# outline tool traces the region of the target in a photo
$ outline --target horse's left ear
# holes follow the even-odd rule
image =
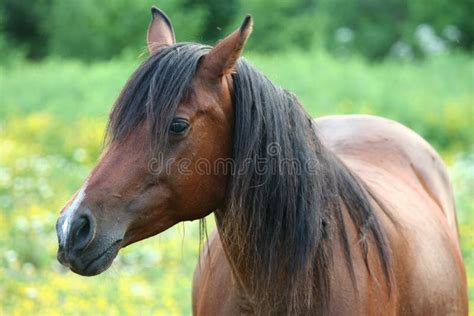
[[[164,46],[170,46],[176,43],[174,31],[170,20],[164,12],[152,5],[151,11],[152,15],[152,20],[148,28],[147,37],[147,41],[148,49],[151,55],[156,52],[159,47]]]
[[[236,30],[218,43],[218,44],[205,55],[199,70],[206,79],[211,81],[220,80],[225,75],[233,72],[236,63],[242,52],[244,45],[252,30],[252,19],[250,15],[245,17],[245,18],[240,28]]]

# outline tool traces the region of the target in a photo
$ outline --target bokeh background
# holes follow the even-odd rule
[[[456,195],[463,252],[469,275],[471,304],[474,300],[474,149],[473,145],[474,75],[473,45],[474,41],[473,4],[472,0],[272,0],[197,0],[163,0],[155,3],[143,0],[36,0],[0,0],[0,315],[98,315],[189,315],[191,311],[191,280],[199,249],[199,232],[197,223],[181,224],[160,235],[129,247],[122,251],[111,269],[102,275],[91,278],[80,277],[61,267],[55,259],[56,241],[54,226],[60,209],[81,184],[101,152],[104,130],[110,108],[129,75],[146,58],[145,33],[150,17],[149,7],[154,4],[165,10],[173,21],[178,41],[214,43],[240,24],[244,15],[251,12],[255,20],[254,29],[245,52],[247,58],[278,84],[295,92],[312,115],[363,113],[380,115],[400,121],[425,137],[442,155],[449,168]]]

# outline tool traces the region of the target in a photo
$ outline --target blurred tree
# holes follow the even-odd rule
[[[147,23],[151,19],[150,10],[150,2],[145,0],[130,1],[126,0],[119,0],[100,2],[100,6],[96,0],[83,0],[79,1],[69,0],[53,0],[53,6],[47,24],[50,52],[61,56],[82,58],[87,60],[92,59],[106,59],[114,56],[128,49],[137,51],[137,47],[142,47],[145,52],[146,45],[146,33]],[[163,1],[160,7],[171,17],[178,40],[190,40],[195,38],[202,28],[203,16],[203,10],[197,6],[191,9],[184,9],[184,0],[175,0],[171,1]]]
[[[340,0],[321,0],[321,10],[329,13],[331,17],[327,22],[326,29],[327,35],[326,40],[327,46],[330,50],[338,52],[356,51],[366,56],[370,59],[379,59],[387,55],[392,45],[401,37],[403,26],[403,22],[407,15],[407,7],[406,0],[388,0],[384,1],[374,0],[358,0],[354,1]],[[344,30],[351,35],[344,36]]]
[[[298,48],[305,49],[316,46],[324,46],[333,52],[341,54],[355,53],[363,55],[372,60],[377,60],[393,54],[400,56],[422,56],[453,48],[474,49],[473,0],[416,0],[278,0],[160,0],[159,5],[172,19],[178,40],[203,42],[213,44],[240,24],[245,14],[253,14],[255,23],[254,32],[247,48],[268,52]],[[141,47],[145,50],[145,28],[150,16],[149,9],[154,0],[114,0],[97,2],[93,0],[0,0],[0,44],[1,54],[11,48],[24,50],[28,57],[36,59],[50,54],[87,60],[104,59],[121,54],[125,51],[136,51]]]
[[[14,45],[24,50],[30,58],[35,59],[43,57],[48,53],[46,44],[47,40],[47,35],[44,30],[44,21],[45,13],[49,10],[52,0],[25,1],[11,0],[2,0],[0,3],[1,24],[2,33],[5,33],[5,40]]]
[[[470,50],[474,49],[474,18],[474,2],[471,0],[458,0],[454,1],[438,0],[419,0],[417,1],[408,1],[408,5],[410,16],[406,23],[405,36],[408,37],[412,35],[417,26],[421,24],[427,24],[433,27],[435,31],[452,45],[460,47]]]
[[[150,13],[151,1],[145,0],[118,0],[99,2],[92,0],[40,0],[33,2],[26,0],[1,0],[0,5],[0,11],[3,21],[2,26],[9,44],[26,50],[28,56],[32,58],[39,58],[49,54],[82,59],[86,60],[111,58],[127,50],[137,51],[138,46],[145,50],[145,43],[147,23],[151,17]],[[191,8],[185,5],[186,0],[166,0],[161,2],[160,6],[172,19],[178,40],[194,40],[201,32],[205,15],[205,10],[197,4]]]
[[[224,30],[233,22],[238,11],[239,5],[238,0],[228,0],[224,1],[220,0],[187,0],[185,4],[187,7],[203,9],[206,13],[206,14],[200,34],[199,41],[213,45],[218,40],[225,36]]]
[[[311,47],[315,36],[318,32],[318,21],[316,18],[316,0],[283,0],[279,1],[267,0],[240,0],[240,13],[237,18],[240,24],[245,14],[252,14],[254,17],[254,31],[252,35],[252,39],[248,44],[250,48],[268,52],[295,48],[298,47],[305,49]]]
[[[419,0],[415,1],[403,0],[388,0],[384,1],[374,0],[319,0],[319,10],[326,16],[325,31],[326,46],[332,51],[339,52],[358,52],[372,60],[382,58],[390,54],[396,44],[420,56],[432,52],[441,51],[448,46],[472,49],[474,42],[474,25],[472,17],[474,8],[472,0],[458,0],[454,2],[443,0]],[[427,49],[425,45],[432,45]]]

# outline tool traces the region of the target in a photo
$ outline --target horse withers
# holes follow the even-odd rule
[[[161,10],[152,7],[152,21],[148,29],[149,58],[135,71],[123,89],[111,112],[107,133],[109,142],[97,165],[79,190],[63,209],[57,223],[59,261],[80,275],[91,276],[106,271],[122,247],[160,233],[178,222],[204,218],[213,211],[217,228],[202,253],[195,272],[192,296],[193,313],[197,315],[269,314],[282,315],[466,315],[468,307],[465,271],[459,242],[452,188],[443,161],[429,144],[411,130],[393,121],[378,117],[361,115],[333,116],[312,120],[293,94],[276,86],[240,55],[253,26],[249,15],[240,27],[213,47],[190,43],[176,43],[171,22]]]

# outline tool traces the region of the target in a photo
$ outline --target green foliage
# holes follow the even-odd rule
[[[240,11],[234,24],[230,27],[228,31],[232,30],[242,22],[243,18],[246,14],[251,14],[254,18],[254,29],[252,35],[252,40],[249,41],[248,48],[268,52],[292,49],[296,47],[305,48],[310,48],[320,24],[316,17],[316,5],[315,1],[300,0],[283,0],[279,1],[265,0],[242,0],[240,6]]]
[[[203,20],[202,26],[199,33],[199,37],[200,42],[214,45],[217,40],[223,38],[226,34],[223,32],[227,26],[231,25],[238,11],[239,0],[228,0],[224,1],[220,0],[188,0],[184,2],[185,8],[200,8],[206,12],[206,16]],[[196,40],[196,37],[191,40]],[[174,15],[172,19],[174,21]]]
[[[326,39],[328,47],[333,51],[343,53],[344,50],[351,51],[355,50],[372,59],[384,57],[388,52],[390,48],[401,36],[401,30],[407,11],[407,7],[405,1],[393,0],[384,1],[370,0],[359,0],[355,1],[337,0],[323,0],[321,3],[322,11],[327,12],[331,16],[327,20],[327,31],[329,36]],[[344,30],[349,33],[344,37]]]
[[[255,21],[253,39],[249,44],[249,48],[262,52],[288,51],[296,48],[305,49],[324,46],[333,52],[341,55],[360,54],[371,60],[379,60],[390,55],[406,58],[429,55],[460,48],[471,50],[474,46],[474,24],[472,20],[472,0],[421,0],[417,1],[401,0],[282,0],[278,1],[264,0],[211,0],[165,0],[157,3],[170,16],[175,27],[178,40],[195,41],[213,44],[240,25],[245,14],[252,14]],[[98,2],[91,0],[40,0],[32,2],[27,0],[3,0],[0,4],[0,22],[7,41],[14,49],[22,49],[31,58],[40,58],[49,55],[78,58],[86,60],[105,59],[145,46],[145,32],[150,15],[149,8],[154,2],[150,0],[115,0]]]
[[[16,44],[26,49],[30,57],[43,57],[49,55],[78,58],[85,60],[100,59],[107,59],[130,50],[137,51],[140,47],[145,51],[146,39],[146,28],[151,18],[150,7],[155,2],[147,0],[137,0],[133,1],[121,0],[99,2],[92,0],[43,0],[32,5],[30,1],[22,0],[6,0],[2,7],[0,4],[0,11],[5,18],[4,29],[12,44]],[[187,41],[194,40],[200,36],[206,14],[204,7],[198,5],[186,9],[186,0],[168,0],[160,2],[160,7],[172,17],[178,41]]]
[[[424,23],[432,25],[436,31],[446,39],[449,39],[449,34],[446,34],[446,27],[451,26],[455,26],[460,32],[459,38],[456,42],[462,47],[469,49],[474,49],[474,24],[472,20],[473,4],[472,0],[458,0],[454,2],[441,0],[425,0],[421,1],[407,1],[409,15],[406,20],[405,37],[410,36],[407,33],[409,28],[414,29],[418,25]]]
[[[32,2],[31,1],[3,0],[0,4],[0,24],[2,32],[9,43],[17,48],[27,52],[28,57],[35,59],[43,56],[48,52],[48,48],[46,44],[47,40],[47,35],[43,29],[43,25],[46,19],[48,10],[52,0],[40,0]],[[0,37],[3,37],[1,33]]]
[[[129,1],[125,0],[105,1],[98,5],[97,1],[91,0],[74,1],[70,0],[54,0],[48,21],[46,23],[46,28],[49,38],[50,52],[65,57],[75,57],[87,60],[96,58],[105,59],[120,53],[129,48],[136,48],[141,47],[145,51],[147,22],[151,19],[150,10],[150,1],[144,0]],[[198,6],[193,11],[179,10],[183,5],[184,0],[175,0],[173,1],[162,1],[161,8],[173,15],[173,23],[178,40],[187,41],[197,38],[203,21],[203,13]]]
[[[389,0],[385,1],[371,0],[358,0],[354,1],[340,0],[321,0],[320,7],[322,14],[326,14],[326,44],[331,51],[342,53],[353,52],[358,52],[370,59],[380,59],[390,54],[397,53],[397,43],[403,45],[408,51],[400,53],[421,56],[441,52],[451,47],[463,47],[470,50],[473,46],[474,25],[470,16],[472,5],[471,0],[462,0],[454,2],[442,0],[421,0],[417,1],[401,0]],[[351,32],[348,38],[340,35],[343,30]],[[430,30],[423,33],[421,26],[425,25]]]
[[[61,208],[77,189],[95,163],[101,151],[104,130],[109,110],[120,89],[140,61],[124,59],[88,64],[78,61],[50,59],[40,63],[18,62],[13,66],[0,66],[0,227],[0,315],[83,315],[96,314],[119,315],[189,315],[191,311],[191,282],[199,248],[198,223],[179,225],[164,233],[123,249],[110,270],[95,278],[84,278],[69,272],[58,264],[55,257],[56,246],[55,221]],[[474,304],[474,193],[473,120],[472,57],[461,55],[444,55],[418,62],[403,63],[390,60],[373,65],[359,58],[340,60],[323,53],[291,51],[275,55],[250,54],[249,59],[275,82],[295,92],[312,115],[351,113],[366,113],[388,116],[418,131],[440,150],[449,166],[456,196],[462,243],[470,287],[470,301]]]
[[[464,260],[466,267],[469,287],[468,292],[470,309],[474,308],[474,194],[473,190],[474,186],[474,155],[471,151],[471,155],[460,156],[454,166],[450,168],[450,175],[453,183],[456,202],[457,212],[462,245],[462,251]]]

